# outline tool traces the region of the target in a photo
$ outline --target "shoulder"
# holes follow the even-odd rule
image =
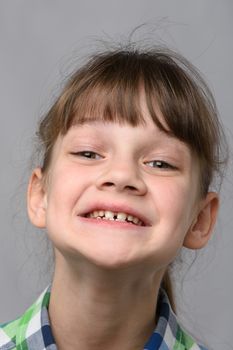
[[[24,313],[22,316],[17,319],[7,323],[0,325],[0,350],[28,349],[28,344],[32,342],[30,341],[35,339],[35,334],[39,334],[42,326],[41,321],[42,315],[42,311],[48,304],[50,293],[47,287],[46,289],[40,296],[35,303],[30,306]]]
[[[177,316],[173,310],[171,306],[167,295],[165,291],[161,289],[160,294],[159,303],[158,305],[159,319],[157,327],[157,332],[161,337],[161,341],[165,349],[180,350],[207,350],[207,348],[199,344],[185,329],[181,324]]]
[[[34,317],[36,309],[34,303],[22,316],[17,319],[4,324],[0,324],[0,350],[4,350],[23,349],[28,349],[25,346],[28,337],[34,324]]]
[[[198,344],[190,334],[188,334],[177,322],[177,326],[175,339],[174,350],[207,350],[207,348],[202,345]]]
[[[19,321],[19,319],[3,324],[0,325],[0,350],[11,350],[16,349],[16,337]]]

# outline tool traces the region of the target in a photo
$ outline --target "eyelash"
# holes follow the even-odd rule
[[[157,168],[162,169],[172,169],[170,170],[174,169],[172,170],[176,169],[176,167],[164,161],[160,160],[153,160],[155,161],[146,162],[149,163],[157,163]]]
[[[154,160],[146,163],[157,163],[157,168],[162,169],[176,169],[176,167],[164,161],[160,160]],[[95,155],[99,155],[95,152],[91,151],[83,151],[79,152],[73,152],[70,154],[83,157],[86,157],[84,154]],[[89,159],[94,159],[96,158],[87,157]]]
[[[87,153],[88,154],[94,155],[92,154],[97,155],[99,155],[95,152],[91,151],[82,151],[80,152],[73,152],[70,154],[78,156],[83,156],[86,157],[83,155]],[[89,157],[87,158],[92,159],[94,158],[89,158]]]

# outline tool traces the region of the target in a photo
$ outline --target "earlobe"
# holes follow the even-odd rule
[[[46,214],[47,202],[47,198],[43,184],[42,177],[43,179],[41,168],[37,168],[35,169],[34,169],[29,181],[27,195],[27,205],[28,215],[32,224],[40,228],[45,228],[46,224]]]
[[[216,222],[217,214],[219,206],[219,201],[218,194],[214,192],[209,192],[201,203],[198,213],[188,232],[185,237],[184,241],[183,246],[190,249],[201,249],[206,245],[210,238],[212,234],[215,222]]]

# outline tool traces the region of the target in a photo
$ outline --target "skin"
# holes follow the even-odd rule
[[[159,287],[163,276],[168,266],[175,258],[183,246],[192,249],[200,249],[208,242],[215,222],[218,208],[218,195],[210,191],[204,198],[199,198],[199,164],[187,145],[176,139],[162,132],[156,127],[145,108],[146,125],[134,127],[125,124],[93,122],[71,127],[65,136],[58,138],[54,146],[46,187],[40,167],[33,171],[28,188],[28,211],[31,222],[37,227],[46,228],[55,250],[56,263],[49,308],[49,314],[53,333],[59,349],[101,349],[105,348],[131,350],[142,349],[145,343],[155,327],[155,314]],[[100,224],[83,222],[78,215],[85,210],[93,199],[111,203],[124,203],[144,214],[152,225],[143,228],[136,226],[132,229],[116,226],[112,221],[108,226]],[[82,151],[94,152],[91,159],[77,153]],[[163,161],[171,165],[160,168],[156,160]]]

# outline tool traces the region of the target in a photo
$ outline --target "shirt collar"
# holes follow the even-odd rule
[[[157,305],[157,309],[158,321],[155,329],[148,341],[144,346],[144,350],[170,349],[173,349],[176,341],[176,337],[177,333],[178,325],[176,317],[172,310],[168,297],[166,293],[163,289],[160,289],[158,299]]]
[[[48,287],[40,296],[36,302],[29,308],[20,320],[20,322],[16,336],[16,341],[17,349],[57,350],[56,344],[52,334],[48,313],[48,308],[50,297],[50,293],[51,287]],[[155,329],[142,350],[169,350],[173,349],[186,350],[186,349],[195,350],[205,349],[203,347],[196,345],[192,338],[182,331],[177,321],[176,316],[172,310],[166,292],[160,288],[157,306],[158,321]],[[189,347],[186,347],[187,340],[188,338]]]

